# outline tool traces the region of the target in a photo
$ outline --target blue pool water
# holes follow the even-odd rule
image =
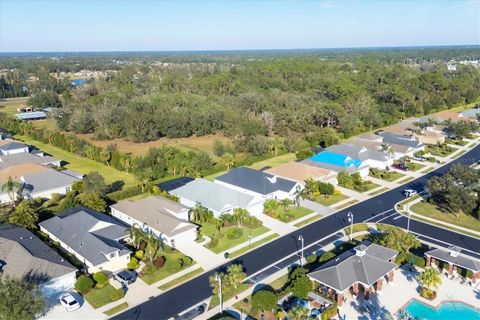
[[[361,164],[362,163],[360,160],[352,159],[347,156],[339,154],[326,151],[319,153],[307,159],[315,162],[319,162],[326,163],[338,166],[347,167],[352,166],[352,165],[358,168]]]
[[[433,308],[422,303],[414,299],[405,309],[408,314],[419,319],[432,320],[480,320],[480,312],[462,303],[456,303],[451,302],[447,303],[442,303],[438,309]]]

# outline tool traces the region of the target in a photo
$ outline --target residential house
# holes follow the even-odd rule
[[[61,160],[56,159],[50,156],[45,155],[42,153],[35,153],[37,154],[29,153],[15,153],[17,154],[0,155],[0,170],[12,166],[21,164],[30,163],[39,164],[47,166],[60,167],[61,165]]]
[[[164,242],[172,246],[176,243],[194,241],[196,238],[196,232],[197,226],[188,221],[190,208],[184,205],[160,196],[150,196],[143,199],[135,201],[131,200],[123,200],[111,206],[111,210],[112,216],[131,226],[135,226],[143,230],[148,234],[153,234]]]
[[[5,140],[0,140],[0,155],[8,155],[20,153],[28,153],[30,148],[26,145],[10,139],[3,139]]]
[[[404,136],[398,135],[388,132],[379,132],[378,134],[383,137],[383,144],[390,146],[392,150],[394,155],[394,159],[398,159],[407,156],[411,157],[417,152],[425,149],[425,145],[416,138],[412,136]]]
[[[329,170],[311,166],[304,163],[298,162],[289,162],[274,167],[269,169],[265,170],[265,172],[275,176],[277,176],[297,182],[302,185],[305,185],[305,180],[312,179],[316,181],[320,181],[326,183],[337,185],[336,172]]]
[[[56,170],[49,168],[47,170],[23,175],[19,180],[24,183],[23,192],[24,196],[28,198],[34,198],[51,199],[52,195],[56,193],[63,195],[70,191],[73,183],[82,180],[77,178]]]
[[[393,155],[388,152],[380,150],[375,150],[367,149],[366,147],[353,144],[347,144],[334,145],[327,148],[326,147],[326,151],[329,152],[348,156],[352,159],[360,160],[363,165],[373,168],[383,169],[387,169],[393,165]]]
[[[75,282],[77,269],[68,262],[54,250],[48,246],[35,235],[27,229],[12,225],[5,224],[0,226],[0,278],[6,278],[23,280],[35,283],[39,286],[44,296],[49,297],[57,297],[61,293],[72,289]]]
[[[84,207],[79,206],[64,211],[47,220],[43,221],[39,223],[40,231],[44,232],[53,241],[58,242],[61,248],[73,255],[84,264],[85,270],[89,273],[94,273],[100,271],[107,271],[114,272],[126,267],[130,259],[131,251],[122,244],[128,237],[127,226],[113,218],[107,215]]]
[[[424,122],[422,122],[414,118],[410,118],[398,123],[390,126],[383,129],[383,132],[386,132],[401,136],[415,137],[419,141],[424,144],[436,144],[445,142],[446,135],[443,130],[445,127],[437,124],[443,121],[438,122],[433,120]]]
[[[454,112],[449,110],[445,110],[434,114],[425,116],[418,119],[419,124],[420,123],[432,123],[441,124],[446,121],[458,122],[461,121],[473,121],[468,117],[466,117],[461,113]]]
[[[220,184],[238,191],[242,193],[250,195],[256,198],[264,199],[289,199],[293,200],[298,189],[302,187],[298,182],[286,179],[270,174],[266,172],[245,167],[240,167],[229,170],[227,173],[215,178],[215,183]]]
[[[199,204],[213,212],[214,216],[218,217],[222,214],[227,214],[232,213],[235,208],[245,208],[251,212],[252,206],[262,199],[256,199],[254,196],[240,192],[226,186],[203,179],[196,179],[170,191],[170,193],[179,197],[180,203],[190,208],[192,208]]]

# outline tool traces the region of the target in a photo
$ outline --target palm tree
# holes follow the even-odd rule
[[[442,280],[439,271],[435,268],[430,267],[432,268],[425,269],[418,277],[418,281],[425,287],[429,289],[435,289],[441,284]]]
[[[250,217],[250,216],[249,212],[245,209],[241,208],[235,208],[232,215],[234,219],[237,223],[238,228],[241,228],[243,224],[244,221]]]
[[[100,157],[101,161],[106,163],[106,165],[110,167],[110,163],[109,162],[111,159],[112,155],[110,151],[108,150],[102,150],[100,153]]]
[[[240,264],[231,264],[227,269],[227,275],[226,279],[229,286],[230,286],[234,289],[237,289],[238,285],[243,281],[246,276],[245,272],[243,270],[243,266]]]
[[[288,319],[295,320],[301,320],[308,319],[310,314],[309,310],[300,306],[295,306],[289,310],[287,314]]]
[[[272,199],[267,199],[264,203],[263,208],[264,206],[263,210],[265,214],[272,216],[275,214],[275,210],[276,210],[279,204],[276,200]]]
[[[300,200],[303,199],[307,198],[308,195],[307,192],[306,188],[302,188],[302,187],[298,185],[294,195],[294,201],[297,207],[301,206],[300,205]]]
[[[225,162],[225,166],[227,170],[227,171],[234,167],[235,166],[235,162],[234,157],[231,153],[225,153],[223,157],[223,158]]]
[[[135,224],[126,230],[129,234],[129,235],[133,242],[135,248],[138,249],[140,245],[141,242],[146,240],[148,237],[138,226],[138,224]]]
[[[306,193],[307,193],[309,198],[312,198],[316,183],[312,178],[309,178],[305,180],[305,185]]]
[[[23,186],[23,184],[19,182],[15,181],[9,176],[7,181],[6,183],[2,185],[1,189],[3,192],[7,192],[7,193],[9,197],[12,201],[14,208],[16,205],[16,201],[21,190]]]

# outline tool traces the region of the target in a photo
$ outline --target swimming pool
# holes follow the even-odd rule
[[[349,167],[353,165],[354,166],[358,168],[362,163],[360,160],[353,159],[347,156],[331,152],[325,151],[320,153],[319,153],[309,158],[308,159],[308,160],[316,162],[320,162],[338,166],[345,167]]]
[[[458,302],[454,302],[442,303],[438,309],[434,308],[422,303],[417,300],[412,300],[404,310],[411,316],[419,319],[432,320],[456,320],[460,319],[465,320],[480,320],[480,312],[465,304]]]

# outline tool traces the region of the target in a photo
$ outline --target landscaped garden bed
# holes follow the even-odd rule
[[[401,178],[405,176],[404,174],[394,171],[381,170],[379,169],[371,168],[369,174],[369,176],[386,181],[391,182]]]
[[[458,149],[450,147],[446,144],[442,144],[440,145],[427,145],[425,148],[425,153],[429,153],[435,156],[442,157],[446,157]]]
[[[267,199],[264,204],[264,214],[265,214],[281,221],[287,223],[295,220],[311,213],[312,213],[312,210],[298,206],[294,206],[294,202],[287,199],[282,200],[278,201],[274,199]]]

